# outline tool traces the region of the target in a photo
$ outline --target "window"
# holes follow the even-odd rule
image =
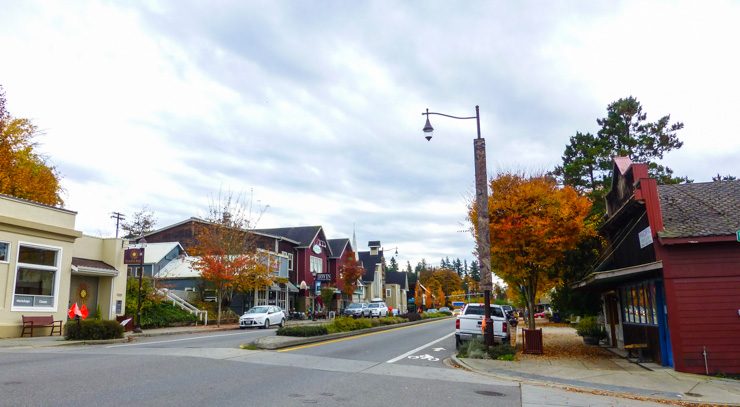
[[[321,258],[313,256],[310,256],[310,270],[312,274],[322,273],[322,270],[323,262]]]
[[[2,262],[6,263],[9,261],[9,257],[10,243],[8,242],[0,241],[0,262]]]
[[[55,309],[59,272],[60,248],[56,248],[23,244],[19,244],[18,255],[15,277],[13,307],[26,307]]]
[[[655,302],[655,283],[651,281],[620,288],[619,292],[622,305],[623,321],[628,324],[649,325],[656,325],[658,324]]]
[[[391,295],[391,289],[388,289],[387,287],[386,292],[386,298],[389,298]]]
[[[282,252],[282,253],[288,260],[288,270],[293,270],[293,254],[285,251]]]

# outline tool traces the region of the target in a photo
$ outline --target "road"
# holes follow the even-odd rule
[[[531,386],[521,386],[515,382],[498,380],[451,367],[445,361],[454,351],[454,321],[449,319],[277,351],[240,350],[238,346],[264,335],[274,335],[274,330],[225,331],[206,335],[186,335],[143,338],[128,344],[27,349],[3,349],[0,353],[0,406],[118,406],[122,405],[153,406],[227,405],[244,406],[390,406],[398,405],[455,406],[472,404],[504,406],[539,405],[643,405],[606,398]]]

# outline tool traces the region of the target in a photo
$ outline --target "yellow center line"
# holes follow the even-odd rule
[[[399,327],[381,331],[362,334],[351,336],[330,340],[312,343],[293,347],[285,348],[277,350],[277,352],[288,352],[308,348],[320,346],[328,344],[334,343],[376,335],[400,330],[417,327],[421,325],[427,325],[425,324],[418,324],[409,326]],[[437,323],[450,320],[448,319],[443,319],[439,321],[428,322],[431,323]]]

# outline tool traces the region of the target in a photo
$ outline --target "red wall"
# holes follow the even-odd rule
[[[663,272],[675,369],[679,371],[704,374],[705,370],[703,351],[705,346],[707,351],[707,363],[710,373],[740,374],[740,368],[740,284],[740,243],[736,242],[684,244],[668,246],[656,245],[663,263]]]

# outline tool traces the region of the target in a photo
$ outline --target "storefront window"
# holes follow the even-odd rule
[[[16,270],[13,303],[13,307],[27,307],[50,308],[55,307],[56,287],[59,270],[58,264],[60,249],[35,246],[20,244],[18,254],[18,261]]]
[[[9,260],[9,255],[10,245],[8,242],[0,241],[0,262],[8,262]]]
[[[623,306],[622,310],[625,323],[648,325],[653,325],[657,324],[657,320],[655,310],[654,298],[655,286],[653,281],[624,287],[619,290]]]

